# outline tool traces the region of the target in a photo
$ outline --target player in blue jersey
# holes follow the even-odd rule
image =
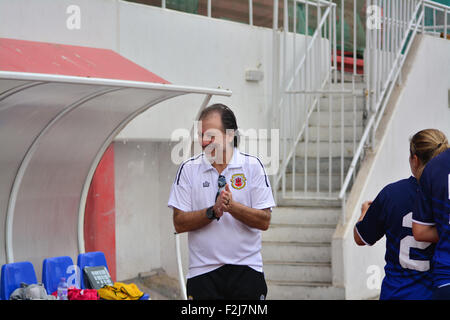
[[[416,240],[424,241],[437,242],[436,247],[432,262],[432,272],[434,289],[432,299],[438,300],[443,299],[450,300],[450,189],[450,148],[447,139],[442,138],[437,149],[444,151],[429,162],[426,166],[420,179],[420,186],[416,204],[413,213],[413,233]]]
[[[430,269],[430,263],[434,250],[435,245],[430,242],[416,241],[412,233],[412,213],[418,189],[418,181],[427,162],[439,153],[438,142],[432,137],[444,135],[439,131],[434,129],[427,129],[416,133],[410,140],[410,166],[413,176],[387,185],[382,189],[373,202],[365,202],[362,207],[360,217],[354,228],[354,240],[359,245],[373,245],[386,234],[385,275],[381,286],[380,300],[394,299],[399,300],[414,300],[431,299],[432,291],[432,279]],[[420,149],[416,148],[419,141],[424,142]]]

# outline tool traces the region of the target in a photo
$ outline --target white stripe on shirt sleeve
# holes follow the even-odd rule
[[[429,223],[420,221],[413,219],[412,218],[412,222],[422,225],[434,226],[436,224],[434,223]]]
[[[356,225],[355,228],[355,229],[357,233],[360,238],[365,244],[365,245],[369,246],[373,246],[370,244],[366,241],[364,239],[361,235]]]

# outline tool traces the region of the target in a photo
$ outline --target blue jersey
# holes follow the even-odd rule
[[[435,245],[428,242],[420,242],[415,240],[412,233],[412,212],[418,189],[417,180],[411,176],[410,178],[401,180],[384,187],[370,206],[363,220],[356,224],[356,229],[362,240],[368,245],[373,245],[386,234],[385,275],[381,289],[380,300],[395,299],[411,299],[418,300],[431,298],[432,292],[432,279],[430,269],[430,263]]]
[[[420,224],[431,225],[436,226],[439,237],[432,263],[433,267],[433,278],[435,287],[439,287],[445,285],[450,284],[450,190],[450,148],[448,150],[433,158],[426,166],[420,179],[420,187],[417,201],[413,216],[413,221]]]

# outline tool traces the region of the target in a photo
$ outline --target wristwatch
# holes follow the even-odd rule
[[[213,206],[212,206],[208,208],[207,207],[206,214],[207,218],[211,220],[215,219],[219,220],[221,218],[216,217],[215,214],[214,209],[213,211]]]

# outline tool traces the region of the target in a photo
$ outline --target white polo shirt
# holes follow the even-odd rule
[[[250,227],[236,219],[225,211],[219,221],[214,220],[206,226],[197,230],[188,232],[189,260],[189,272],[186,278],[191,278],[211,271],[225,264],[246,265],[262,273],[261,240],[261,230]],[[201,210],[214,205],[218,187],[219,172],[206,160],[206,156],[202,153],[182,163],[179,168],[171,190],[168,206],[187,212]],[[271,208],[275,206],[270,183],[262,163],[258,158],[241,152],[236,148],[234,148],[232,159],[221,175],[225,176],[234,200],[246,206],[257,209]]]

